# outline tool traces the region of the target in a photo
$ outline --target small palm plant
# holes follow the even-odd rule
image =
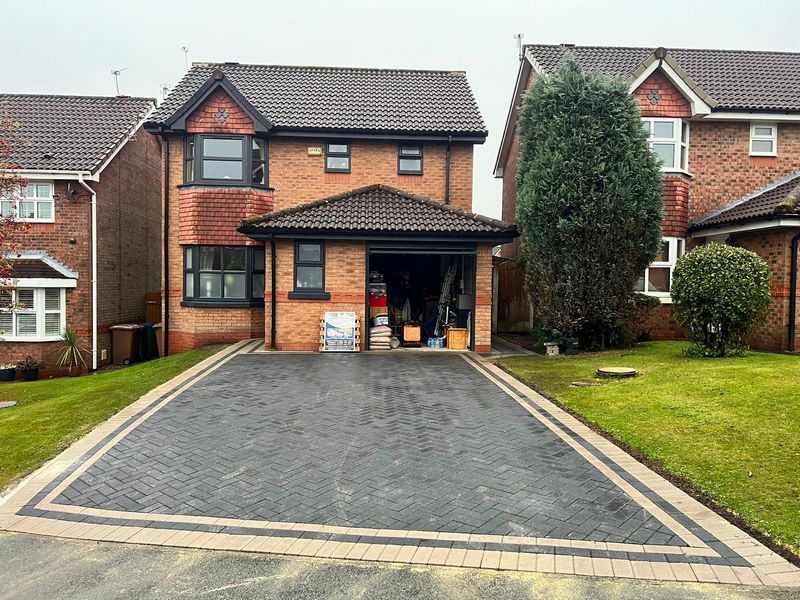
[[[74,368],[87,367],[86,357],[88,350],[85,346],[82,339],[74,329],[66,328],[62,334],[61,339],[56,351],[56,364],[60,367],[67,367],[69,373],[71,374]]]

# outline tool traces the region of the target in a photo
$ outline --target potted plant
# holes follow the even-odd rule
[[[74,369],[87,366],[85,357],[88,351],[85,347],[81,338],[75,330],[66,328],[63,333],[57,349],[56,363],[58,367],[66,367],[71,376]]]
[[[27,356],[16,365],[18,369],[22,372],[23,378],[26,381],[33,381],[38,380],[39,370],[45,366],[43,362],[30,356]]]
[[[16,365],[8,363],[6,364],[0,364],[0,382],[6,382],[13,381],[15,377],[16,371]]]

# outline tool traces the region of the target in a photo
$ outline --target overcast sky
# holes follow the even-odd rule
[[[500,182],[491,175],[518,65],[513,33],[524,32],[526,42],[679,47],[708,47],[800,51],[800,3],[796,0],[674,0],[646,4],[643,0],[460,1],[304,0],[283,2],[223,0],[149,0],[23,1],[2,0],[0,6],[5,58],[2,92],[113,95],[115,91],[111,69],[127,68],[120,77],[120,93],[161,98],[161,84],[174,85],[185,71],[183,45],[189,49],[189,61],[232,61],[245,63],[423,68],[465,70],[489,130],[488,142],[475,148],[474,210],[492,216],[500,215]]]

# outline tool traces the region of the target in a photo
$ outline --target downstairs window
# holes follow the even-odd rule
[[[59,340],[66,326],[65,317],[65,288],[49,287],[47,288],[19,288],[0,294],[0,336],[7,341],[54,341]]]
[[[684,254],[685,246],[685,239],[672,237],[664,237],[660,250],[655,259],[638,280],[635,290],[645,294],[669,299],[673,273],[678,259]]]

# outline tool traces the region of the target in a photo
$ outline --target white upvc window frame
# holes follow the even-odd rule
[[[686,247],[686,240],[682,238],[666,236],[662,238],[662,243],[668,243],[668,253],[666,261],[653,261],[645,271],[640,281],[643,279],[643,290],[638,289],[638,283],[636,291],[643,294],[660,298],[663,303],[671,303],[671,291],[650,291],[650,268],[657,268],[662,269],[669,268],[669,286],[671,290],[672,283],[675,267],[679,258],[685,253]]]
[[[778,125],[774,122],[764,122],[752,121],[750,127],[749,150],[750,156],[760,156],[773,157],[777,156],[778,130]],[[769,141],[772,145],[772,151],[758,151],[754,150],[754,142]],[[771,134],[757,133],[757,129],[764,129],[770,127]]]
[[[679,118],[655,117],[642,117],[643,126],[648,133],[648,143],[652,151],[658,156],[654,149],[654,144],[670,145],[674,147],[673,153],[674,165],[670,167],[662,162],[661,172],[671,172],[688,173],[688,157],[690,134],[689,121]],[[671,123],[673,135],[669,137],[655,137],[656,123]]]
[[[37,223],[55,223],[54,183],[50,181],[31,181],[25,189],[16,191],[12,197],[0,197],[0,216],[5,217],[13,216],[18,222]],[[34,210],[34,217],[29,217],[19,216],[21,213],[20,205],[32,202]],[[40,209],[44,205],[49,205],[50,209],[50,217],[43,218],[39,217]],[[40,195],[41,188],[48,187],[46,195]],[[31,188],[34,195],[29,195]]]
[[[0,335],[5,342],[50,342],[60,340],[66,325],[66,288],[50,286],[44,287],[33,287],[22,285],[11,290],[11,309],[0,309],[0,313],[11,314],[11,328]],[[36,335],[18,335],[18,318],[19,314],[34,314],[36,319]],[[46,315],[59,314],[59,330],[57,334],[46,334]],[[46,296],[48,290],[58,292],[58,309],[47,309]],[[33,290],[33,306],[23,305],[19,300],[19,291]]]

